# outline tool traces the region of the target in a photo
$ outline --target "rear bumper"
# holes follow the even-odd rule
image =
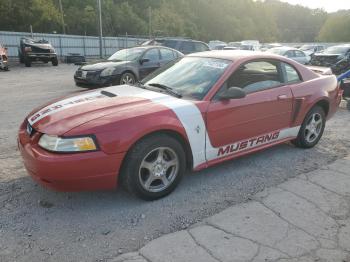
[[[18,137],[18,147],[22,156],[24,165],[31,177],[40,184],[48,188],[59,191],[84,191],[107,190],[111,190],[116,188],[118,175],[124,154],[117,154],[109,155],[101,151],[85,153],[65,154],[57,154],[48,152],[37,145],[38,138],[30,138],[24,130],[20,130]]]

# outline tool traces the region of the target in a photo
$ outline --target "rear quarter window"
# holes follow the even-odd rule
[[[287,83],[294,83],[301,82],[302,80],[299,73],[298,72],[294,67],[288,64],[284,63],[282,63],[282,69],[284,72],[284,76],[286,84]]]

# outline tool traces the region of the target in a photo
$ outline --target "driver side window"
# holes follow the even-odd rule
[[[155,48],[150,50],[149,50],[145,53],[143,58],[145,59],[149,59],[149,62],[155,62],[159,61],[159,52],[157,48]]]
[[[277,87],[283,84],[279,68],[279,63],[272,61],[266,61],[261,60],[257,61],[252,61],[240,66],[230,77],[224,84],[216,96],[224,92],[231,87],[237,87],[242,88],[245,92],[247,94],[256,92],[272,88]]]

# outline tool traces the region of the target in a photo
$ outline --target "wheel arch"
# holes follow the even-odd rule
[[[136,144],[142,140],[152,136],[155,136],[161,134],[167,135],[177,140],[182,146],[185,152],[186,164],[186,169],[192,169],[193,167],[193,157],[191,148],[189,143],[187,139],[180,133],[174,130],[170,129],[160,129],[162,130],[158,130],[147,133],[135,140],[133,144],[130,145],[126,153],[122,162],[121,169],[121,179],[125,166],[127,157],[129,153]]]
[[[329,100],[328,100],[324,98],[319,100],[310,108],[313,108],[315,106],[319,106],[324,110],[326,118],[328,115],[330,107],[330,103]]]
[[[120,74],[120,79],[121,77],[124,73],[130,73],[134,75],[135,76],[135,80],[137,81],[139,80],[139,76],[133,69],[129,68],[126,68],[122,70]]]

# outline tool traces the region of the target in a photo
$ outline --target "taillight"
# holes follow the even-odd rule
[[[31,52],[32,50],[32,48],[30,47],[25,47],[24,50],[26,52]]]

